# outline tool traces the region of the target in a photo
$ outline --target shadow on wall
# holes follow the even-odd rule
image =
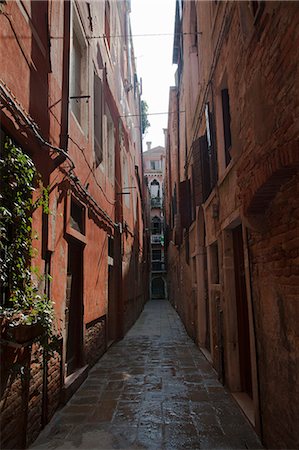
[[[127,269],[123,276],[123,283],[124,315],[123,319],[124,327],[124,334],[128,331],[138,318],[144,306],[148,299],[148,288],[150,268],[145,254],[143,254],[142,262],[139,259],[140,250],[138,241],[139,229],[138,219],[134,229],[134,233],[133,237],[125,228],[122,238],[127,240],[126,246],[129,246],[131,240],[131,250],[130,259],[127,265]]]
[[[60,373],[62,342],[61,340],[60,347],[57,352],[55,351],[52,356],[47,355],[37,343],[32,345],[20,345],[16,347],[8,344],[1,347],[1,400],[0,404],[1,412],[1,449],[22,448],[26,448],[30,443],[34,441],[43,426],[49,421],[57,407],[59,400],[60,388],[61,384]],[[44,386],[48,387],[51,382],[52,390],[50,397]]]

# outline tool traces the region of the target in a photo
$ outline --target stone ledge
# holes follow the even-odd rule
[[[62,388],[61,395],[61,405],[65,405],[85,380],[87,378],[89,370],[89,366],[85,365],[72,374],[68,376],[65,380],[65,384]]]

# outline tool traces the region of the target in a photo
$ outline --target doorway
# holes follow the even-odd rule
[[[151,299],[164,299],[166,298],[165,287],[165,283],[163,278],[161,277],[156,277],[152,279]]]
[[[108,264],[108,269],[108,347],[116,340],[117,336],[117,310],[115,290],[114,275],[113,265]]]
[[[251,360],[250,337],[249,326],[248,303],[246,287],[245,271],[244,252],[243,241],[242,224],[232,230],[234,261],[235,284],[236,304],[238,336],[239,358],[240,379],[241,391],[247,393],[251,398],[253,397],[252,388],[252,371]]]
[[[67,285],[66,300],[66,326],[67,334],[66,357],[66,376],[68,376],[75,372],[82,364],[83,327],[83,246],[75,241],[71,240],[68,245]]]

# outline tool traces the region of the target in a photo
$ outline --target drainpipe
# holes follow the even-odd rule
[[[64,9],[63,54],[62,77],[62,93],[61,116],[61,128],[59,145],[66,153],[68,149],[69,114],[69,97],[70,63],[70,46],[71,24],[71,0],[64,0]],[[48,423],[48,402],[47,398],[48,388],[48,355],[45,350],[43,353],[43,381],[42,404],[42,428]],[[58,155],[54,160],[54,168],[58,167],[67,158],[63,155]],[[65,365],[61,364],[61,372],[62,380],[64,377],[62,371],[64,366]],[[61,357],[63,360],[63,347],[61,347]],[[46,252],[48,256],[50,252]]]
[[[67,153],[68,147],[69,119],[69,100],[70,78],[70,47],[71,25],[71,0],[64,0],[64,24],[63,47],[63,56],[62,79],[62,97],[61,120],[60,147],[64,149]]]
[[[123,231],[122,227],[123,221],[123,204],[122,195],[117,195],[117,190],[122,186],[121,171],[121,161],[120,130],[122,126],[121,119],[119,118],[117,129],[115,144],[115,177],[116,181],[115,186],[118,186],[115,189],[115,222],[119,225],[114,229],[115,240],[114,238],[115,248],[114,246],[115,252],[114,256],[115,262],[115,272],[114,277],[117,287],[116,295],[117,313],[116,323],[117,323],[115,339],[122,339],[124,336],[124,309],[123,286],[122,259],[122,243],[123,237],[122,235]]]

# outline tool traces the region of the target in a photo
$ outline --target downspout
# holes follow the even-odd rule
[[[63,46],[63,56],[62,79],[62,97],[61,120],[60,147],[67,152],[68,148],[69,119],[69,100],[70,78],[70,47],[71,25],[71,0],[64,0],[64,23]]]
[[[115,244],[116,270],[115,277],[118,288],[116,301],[117,305],[117,327],[116,338],[121,340],[124,336],[124,310],[123,287],[122,262],[122,232],[123,216],[122,195],[117,195],[117,190],[121,189],[122,184],[121,175],[121,155],[120,136],[122,125],[121,120],[119,117],[118,122],[115,144],[115,187],[115,221],[118,225],[115,229]]]
[[[64,0],[64,13],[63,50],[62,81],[62,94],[61,117],[61,128],[59,144],[60,149],[61,147],[66,153],[68,149],[69,114],[69,90],[70,68],[70,42],[71,20],[71,0]],[[42,404],[42,428],[44,428],[48,421],[48,355],[48,351],[43,351],[43,381]],[[66,160],[66,156],[60,153],[54,160],[54,168],[58,167],[62,162]],[[61,364],[61,389],[63,382],[63,372],[62,374],[63,364]],[[61,350],[61,358],[63,356]]]
[[[177,190],[178,192],[176,201],[177,203],[176,208],[177,206],[177,213],[180,220],[180,210],[179,199],[180,171],[180,114],[179,105],[180,107],[179,100],[179,88],[178,86],[177,97],[177,179],[178,183]]]

